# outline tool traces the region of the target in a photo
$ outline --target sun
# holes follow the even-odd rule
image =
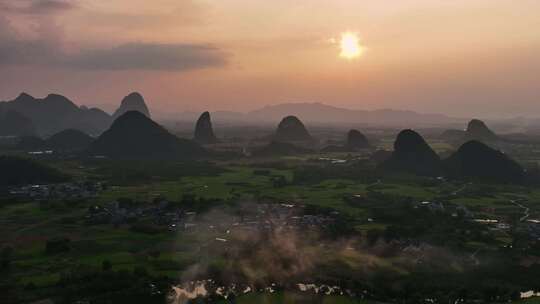
[[[340,57],[348,59],[353,59],[359,57],[362,53],[362,48],[357,34],[353,32],[345,32],[341,34],[340,47],[341,48]]]

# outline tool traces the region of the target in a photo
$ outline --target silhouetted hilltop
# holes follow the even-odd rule
[[[108,127],[111,121],[110,115],[98,109],[89,109],[85,107],[79,107],[62,95],[55,94],[51,94],[42,99],[35,98],[25,93],[21,93],[15,100],[0,102],[0,112],[15,111],[31,120],[38,134],[52,134],[66,129],[73,128],[83,130],[88,133],[99,133]]]
[[[449,176],[459,178],[467,177],[500,182],[517,183],[523,181],[524,175],[524,169],[517,163],[501,152],[492,148],[481,142],[474,140],[462,145],[457,151],[444,161],[445,168]]]
[[[45,142],[45,146],[50,149],[54,150],[71,151],[80,151],[84,150],[90,146],[94,139],[85,133],[81,131],[73,129],[68,129],[55,134],[49,138]]]
[[[399,133],[394,144],[394,150],[390,158],[385,161],[381,164],[382,168],[387,170],[407,172],[422,175],[432,175],[439,174],[441,170],[441,162],[439,157],[431,147],[427,143],[421,135],[414,131],[407,128]]]
[[[294,141],[309,141],[313,139],[302,122],[295,116],[287,116],[281,120],[274,136],[274,140],[279,141],[285,142]]]
[[[123,98],[119,107],[112,116],[113,119],[116,119],[125,113],[129,111],[137,111],[143,114],[149,118],[151,117],[147,106],[141,94],[137,92],[133,92]]]
[[[199,118],[196,123],[194,134],[194,140],[199,143],[204,144],[210,144],[215,143],[218,141],[213,131],[210,114],[209,112],[203,112]]]
[[[256,150],[251,154],[254,156],[260,157],[279,156],[283,156],[303,154],[311,152],[311,150],[299,147],[291,143],[281,142],[272,141],[267,145]]]
[[[458,130],[452,129],[444,131],[439,137],[444,140],[457,145],[471,140],[475,140],[489,142],[495,141],[500,138],[491,130],[487,126],[483,121],[476,119],[472,119],[468,124],[466,130]]]
[[[116,119],[108,130],[103,133],[97,140],[93,142],[88,150],[89,154],[100,155],[118,159],[190,159],[200,157],[205,155],[205,150],[193,141],[178,138],[171,134],[165,129],[140,112],[136,111],[129,111]]]
[[[32,135],[36,133],[35,127],[33,123],[30,119],[16,111],[12,110],[8,110],[8,111],[4,113],[0,113],[0,136],[23,136]]]
[[[365,135],[360,132],[360,131],[353,129],[347,133],[347,142],[346,147],[350,150],[355,150],[364,149],[369,147],[369,142]]]
[[[499,139],[496,134],[488,128],[486,124],[482,121],[477,119],[472,119],[468,124],[466,131],[466,139],[468,140],[491,141]]]
[[[67,180],[66,176],[57,170],[28,159],[9,156],[0,156],[0,186],[7,186],[29,184],[40,184],[60,182]]]
[[[364,149],[369,148],[369,143],[367,138],[359,131],[353,129],[348,132],[346,136],[346,142],[344,146],[337,144],[332,144],[328,145],[321,149],[321,152],[330,153],[352,152]]]

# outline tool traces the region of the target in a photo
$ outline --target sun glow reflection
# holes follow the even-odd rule
[[[340,53],[340,57],[348,59],[353,59],[359,57],[362,53],[363,49],[361,45],[357,34],[353,32],[345,32],[341,34],[340,45],[341,52]]]

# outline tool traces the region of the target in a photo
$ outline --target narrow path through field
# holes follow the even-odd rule
[[[523,202],[528,201],[525,199],[521,199],[517,200],[511,200],[510,202],[515,205],[523,209],[523,215],[520,219],[521,222],[525,221],[530,215],[530,208],[523,205],[519,202]]]
[[[378,179],[377,181],[368,185],[367,185],[365,189],[368,191],[370,190],[369,188],[382,184],[382,183],[381,179]]]
[[[458,194],[466,189],[468,185],[473,184],[469,182],[469,183],[464,184],[463,186],[452,193],[454,195],[458,195]]]

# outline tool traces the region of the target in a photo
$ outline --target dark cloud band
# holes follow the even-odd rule
[[[42,39],[29,41],[21,39],[10,30],[8,21],[0,17],[0,66],[36,65],[89,70],[146,70],[181,71],[222,66],[226,64],[227,54],[220,49],[209,45],[197,44],[170,44],[136,43],[123,44],[116,47],[90,50],[84,50],[78,53],[65,53],[57,42]]]
[[[35,13],[43,12],[56,11],[67,10],[71,9],[75,7],[75,1],[51,0],[33,0],[27,8],[27,11],[32,12],[37,12]]]
[[[189,44],[160,44],[138,43],[130,43],[109,49],[89,50],[71,57],[65,62],[67,66],[86,69],[105,70],[128,70],[132,69],[153,70],[168,70],[172,71],[196,69],[210,67],[223,66],[226,61],[226,54],[217,48],[205,45]]]
[[[0,0],[0,9],[10,13],[27,14],[46,14],[73,9],[76,7],[76,2],[72,0],[73,1],[63,0],[24,0],[16,1],[4,0]]]

